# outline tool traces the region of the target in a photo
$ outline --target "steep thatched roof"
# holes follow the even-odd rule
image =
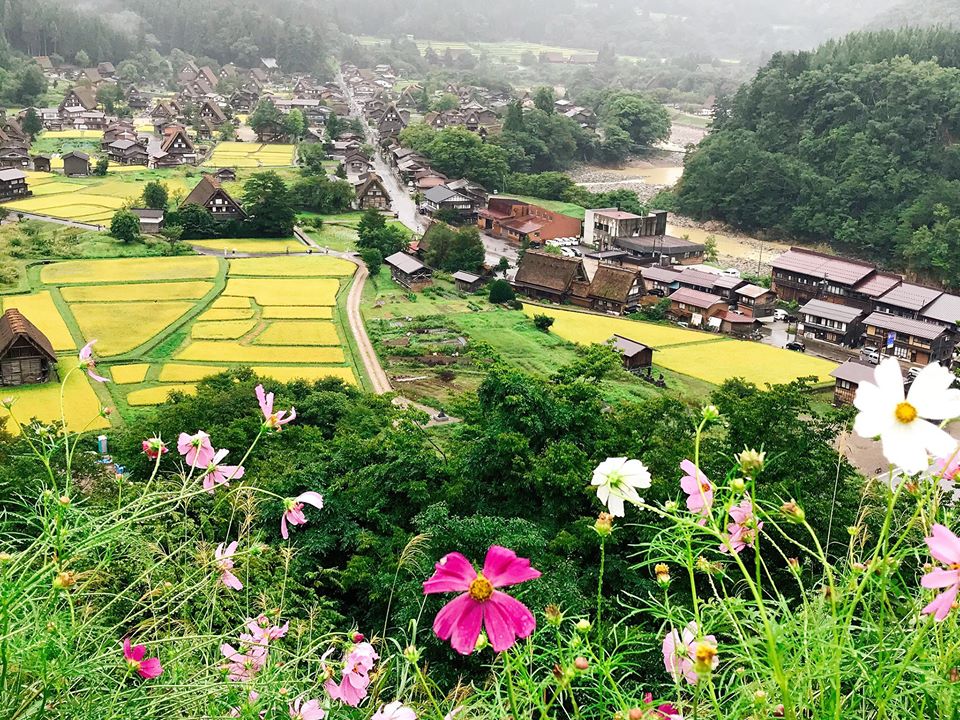
[[[527,286],[549,290],[560,293],[568,292],[575,281],[587,282],[587,277],[582,261],[578,258],[570,258],[563,256],[528,250],[523,256],[515,278],[515,284],[519,286]]]

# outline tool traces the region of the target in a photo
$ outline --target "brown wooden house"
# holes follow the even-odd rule
[[[33,167],[35,171],[46,172],[51,172],[51,155],[47,154],[38,154],[33,157]]]
[[[63,165],[63,171],[66,176],[88,176],[90,173],[90,156],[86,153],[76,150],[62,155]]]
[[[181,208],[188,204],[196,204],[205,208],[216,220],[240,220],[246,217],[246,214],[240,205],[221,187],[219,182],[212,175],[203,175],[199,183],[184,200],[181,204]]]
[[[0,200],[7,200],[20,197],[24,197],[32,194],[28,187],[26,174],[22,171],[18,169],[0,169]]]
[[[864,382],[875,384],[874,372],[875,366],[862,364],[854,361],[847,361],[828,374],[835,378],[834,401],[835,406],[849,405],[853,403],[859,385]]]
[[[523,256],[513,282],[514,287],[517,291],[534,299],[542,299],[559,303],[569,300],[574,291],[574,286],[585,288],[589,287],[589,281],[582,261],[578,258],[570,258],[563,256],[528,250]]]
[[[15,308],[8,308],[0,318],[0,386],[16,386],[46,382],[55,371],[56,361],[56,354],[52,345],[39,329],[28,320]]]
[[[399,284],[413,291],[419,290],[432,284],[432,270],[416,258],[401,251],[387,257],[384,262],[391,270],[391,278]]]
[[[591,282],[588,293],[589,305],[592,309],[603,312],[622,314],[635,311],[639,306],[645,293],[645,285],[639,271],[626,269],[604,264],[600,264]]]
[[[652,366],[653,355],[654,349],[646,345],[620,335],[615,334],[608,342],[622,357],[623,365],[625,369],[630,371],[646,369]]]
[[[356,198],[356,202],[358,209],[363,210],[374,208],[380,210],[387,210],[390,206],[390,198],[388,193],[380,176],[375,173],[369,173],[365,180],[355,186]]]

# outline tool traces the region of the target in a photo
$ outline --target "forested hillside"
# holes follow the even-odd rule
[[[939,26],[947,25],[960,26],[960,5],[954,0],[903,0],[895,6],[882,14],[871,22],[869,27],[878,29],[889,28],[897,28],[905,25],[918,26]]]
[[[721,103],[713,133],[687,161],[685,175],[677,191],[677,209],[696,217],[721,219],[748,230],[765,229],[815,241],[829,241],[839,249],[910,270],[956,287],[960,273],[960,152],[960,33],[946,30],[907,30],[853,35],[809,53],[779,54],[728,102]]]

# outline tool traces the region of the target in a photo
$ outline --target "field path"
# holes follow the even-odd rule
[[[21,216],[25,219],[30,220],[35,220],[68,226],[86,230],[93,230],[98,231],[107,229],[105,226],[98,225],[58,218],[51,216],[26,212],[10,209],[10,214],[9,221],[13,221],[17,216]]]

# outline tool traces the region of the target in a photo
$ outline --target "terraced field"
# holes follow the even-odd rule
[[[247,365],[266,376],[281,380],[334,377],[356,385],[362,377],[359,362],[355,359],[337,307],[353,277],[354,264],[320,254],[231,260],[210,256],[165,257],[62,261],[46,265],[31,273],[32,293],[2,297],[2,308],[16,307],[47,335],[62,358],[63,373],[76,365],[76,348],[94,337],[99,370],[113,381],[105,385],[91,384],[84,373],[73,372],[67,390],[70,428],[105,427],[106,420],[97,414],[101,405],[117,407],[121,418],[139,407],[160,402],[172,392],[193,392],[197,381],[232,367]],[[60,418],[58,385],[49,384],[12,390],[18,420],[35,416],[48,421]]]
[[[551,332],[566,340],[580,344],[604,343],[616,333],[655,348],[654,365],[716,384],[734,377],[742,377],[759,385],[788,383],[801,377],[813,376],[823,383],[832,382],[829,373],[836,368],[836,363],[758,343],[738,340],[722,335],[562,309],[527,305],[523,308],[526,315],[547,314],[555,319]]]
[[[263,168],[289,166],[293,164],[295,146],[283,144],[266,144],[235,142],[221,142],[215,147],[211,157],[203,164],[210,167]]]

